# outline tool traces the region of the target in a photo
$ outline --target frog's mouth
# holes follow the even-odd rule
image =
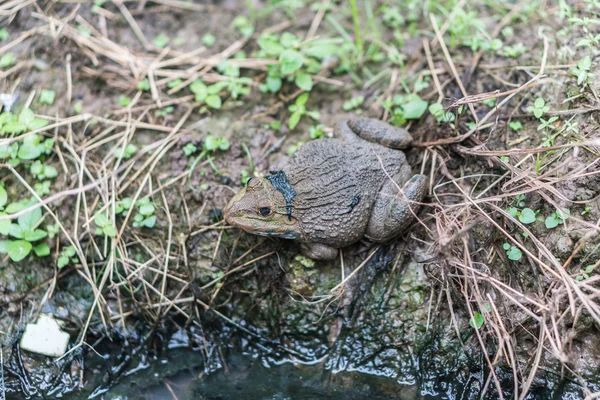
[[[225,220],[231,225],[236,226],[251,234],[269,237],[274,237],[286,239],[300,239],[300,234],[295,229],[297,226],[297,221],[292,220],[290,225],[280,226],[278,222],[255,218],[246,215],[237,217],[228,213],[225,216]],[[286,215],[284,219],[288,219]]]

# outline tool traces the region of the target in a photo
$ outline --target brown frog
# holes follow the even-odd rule
[[[334,127],[334,135],[340,139],[320,139],[303,144],[282,170],[272,171],[263,178],[252,178],[242,190],[234,196],[223,211],[226,222],[253,234],[297,240],[301,242],[303,255],[313,259],[331,259],[336,257],[339,249],[365,238],[375,242],[386,242],[401,233],[412,221],[421,201],[427,192],[428,180],[425,175],[413,175],[403,152],[398,150],[408,147],[412,141],[410,134],[405,130],[371,118],[343,120]]]

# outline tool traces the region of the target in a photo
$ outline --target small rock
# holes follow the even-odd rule
[[[21,348],[28,351],[52,357],[59,357],[65,354],[70,338],[69,334],[61,330],[59,324],[51,314],[41,314],[36,324],[27,324],[20,343]]]

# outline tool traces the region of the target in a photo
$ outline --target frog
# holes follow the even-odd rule
[[[230,225],[238,227],[249,233],[264,236],[300,241],[300,254],[315,260],[330,260],[338,257],[339,250],[365,239],[375,243],[386,243],[397,237],[411,225],[428,191],[429,184],[427,176],[413,173],[403,150],[411,145],[413,139],[408,131],[375,118],[360,117],[344,119],[334,125],[332,138],[315,139],[304,144],[295,152],[283,168],[272,170],[264,176],[252,177],[241,190],[234,195],[223,210],[224,219]]]

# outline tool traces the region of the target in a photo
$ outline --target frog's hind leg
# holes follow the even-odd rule
[[[354,142],[360,138],[369,142],[379,144],[389,148],[400,149],[407,148],[411,143],[413,138],[405,129],[393,126],[377,119],[376,118],[359,118],[344,120],[335,125],[334,132],[336,136],[341,137],[348,142]]]
[[[425,196],[428,188],[428,178],[423,175],[413,175],[401,188],[399,193],[397,181],[401,181],[402,172],[395,181],[389,181],[384,184],[375,202],[367,228],[366,237],[371,240],[378,242],[384,242],[393,238],[398,235],[412,223],[415,214],[420,206],[419,204]]]

